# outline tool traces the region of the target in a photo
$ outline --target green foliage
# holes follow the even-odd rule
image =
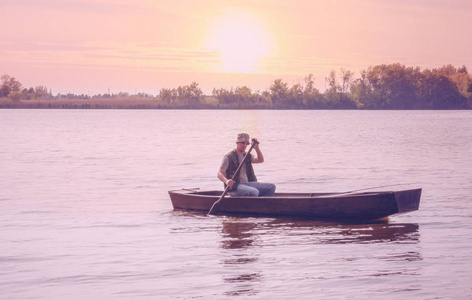
[[[460,92],[453,80],[439,70],[428,71],[428,70],[423,72],[423,79],[421,83],[421,99],[419,102],[422,104],[422,108],[433,109],[462,109],[467,107],[467,100]]]
[[[310,109],[322,109],[327,108],[326,102],[325,98],[315,86],[315,79],[313,75],[314,74],[310,74],[303,79],[303,107]]]
[[[162,88],[159,93],[159,97],[161,100],[162,101],[167,104],[172,104],[176,101],[177,97],[177,91],[176,89],[172,89]]]
[[[172,106],[179,107],[194,108],[198,108],[204,98],[203,93],[196,82],[192,82],[190,85],[180,86],[177,88],[170,89],[164,88],[161,89],[158,96],[159,101],[166,107]]]
[[[282,79],[276,79],[272,84],[270,87],[270,98],[274,106],[280,105],[283,106],[288,105],[286,104],[290,102],[288,98],[289,91],[287,83],[282,81]]]
[[[472,79],[465,66],[457,68],[449,64],[437,69],[426,69],[422,71],[419,67],[408,67],[398,63],[393,64],[373,66],[361,71],[358,78],[354,78],[354,72],[342,69],[338,72],[333,70],[325,79],[326,89],[322,94],[315,86],[315,79],[313,74],[308,74],[302,81],[291,86],[281,79],[274,80],[267,91],[252,91],[248,86],[239,86],[229,89],[222,88],[213,90],[211,96],[205,96],[196,82],[175,88],[161,88],[156,100],[152,95],[141,93],[132,96],[127,93],[96,95],[92,99],[122,99],[137,97],[142,99],[151,98],[157,108],[212,108],[235,109],[472,109]],[[16,79],[8,75],[3,75],[1,79],[0,92],[0,98],[8,97],[14,101],[40,99],[90,99],[89,95],[59,94],[53,97],[46,87],[42,86],[21,90],[22,86]]]
[[[329,75],[325,80],[328,88],[325,93],[325,96],[327,107],[333,109],[353,109],[358,108],[358,103],[347,93],[351,88],[352,78],[354,74],[352,72],[341,69],[341,83],[339,80],[335,71],[331,71]]]
[[[17,102],[18,101],[23,98],[23,93],[22,93],[18,91],[13,91],[9,93],[8,98],[9,98],[13,101]]]
[[[1,76],[0,95],[0,97],[7,97],[12,92],[18,92],[20,91],[22,86],[21,83],[14,78],[6,74],[5,74]]]
[[[203,93],[196,82],[192,82],[190,85],[184,86],[179,86],[177,89],[177,99],[182,103],[185,105],[194,105],[199,104]]]
[[[216,99],[217,103],[214,107],[228,109],[240,109],[263,108],[268,108],[270,101],[270,96],[267,91],[266,91],[261,94],[258,92],[254,92],[246,86],[239,86],[230,90],[222,88],[218,89],[213,89],[212,94],[213,98]]]
[[[45,97],[49,95],[48,90],[45,86],[36,86],[34,90],[35,98],[38,99],[42,99],[47,98]]]
[[[351,97],[357,103],[359,108],[370,109],[459,109],[470,108],[467,103],[467,99],[471,96],[467,92],[472,80],[465,67],[461,69],[457,69],[450,65],[445,66],[439,69],[427,70],[422,71],[418,68],[407,67],[398,63],[396,64],[375,66],[361,72],[361,76],[351,85]]]

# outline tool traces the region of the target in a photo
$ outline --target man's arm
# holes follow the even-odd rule
[[[219,180],[231,187],[234,185],[235,181],[234,181],[230,179],[226,178],[225,173],[226,175],[226,169],[220,168],[218,173],[217,176]]]
[[[258,157],[254,157],[251,162],[254,163],[263,163],[264,161],[264,157],[259,147],[259,141],[258,143],[256,138],[256,143],[254,147],[255,152],[256,150],[257,156]]]

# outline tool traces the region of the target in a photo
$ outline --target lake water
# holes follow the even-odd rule
[[[336,299],[470,299],[472,295],[472,111],[188,111],[158,110],[0,110],[0,299],[10,299]],[[345,224],[284,218],[261,218],[214,216],[173,210],[167,191],[182,188],[223,189],[216,175],[222,156],[233,148],[236,134],[243,131],[259,138],[266,162],[255,166],[259,181],[274,182],[280,192],[340,192],[366,188],[401,184],[384,190],[423,187],[420,211],[391,217],[384,223]]]

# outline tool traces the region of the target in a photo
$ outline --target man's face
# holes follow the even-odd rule
[[[249,142],[238,142],[237,145],[237,150],[241,152],[244,152],[249,144]]]

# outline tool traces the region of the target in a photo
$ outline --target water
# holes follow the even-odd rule
[[[44,110],[0,110],[0,299],[290,299],[471,299],[472,257],[472,156],[472,111],[182,111]],[[396,184],[410,184],[383,189],[424,188],[420,211],[392,217],[385,223],[345,224],[284,218],[209,217],[204,214],[173,211],[167,190],[184,188],[222,189],[215,175],[223,155],[233,148],[236,133],[245,131],[259,138],[266,162],[255,167],[259,180],[277,183],[278,191],[337,192]]]

